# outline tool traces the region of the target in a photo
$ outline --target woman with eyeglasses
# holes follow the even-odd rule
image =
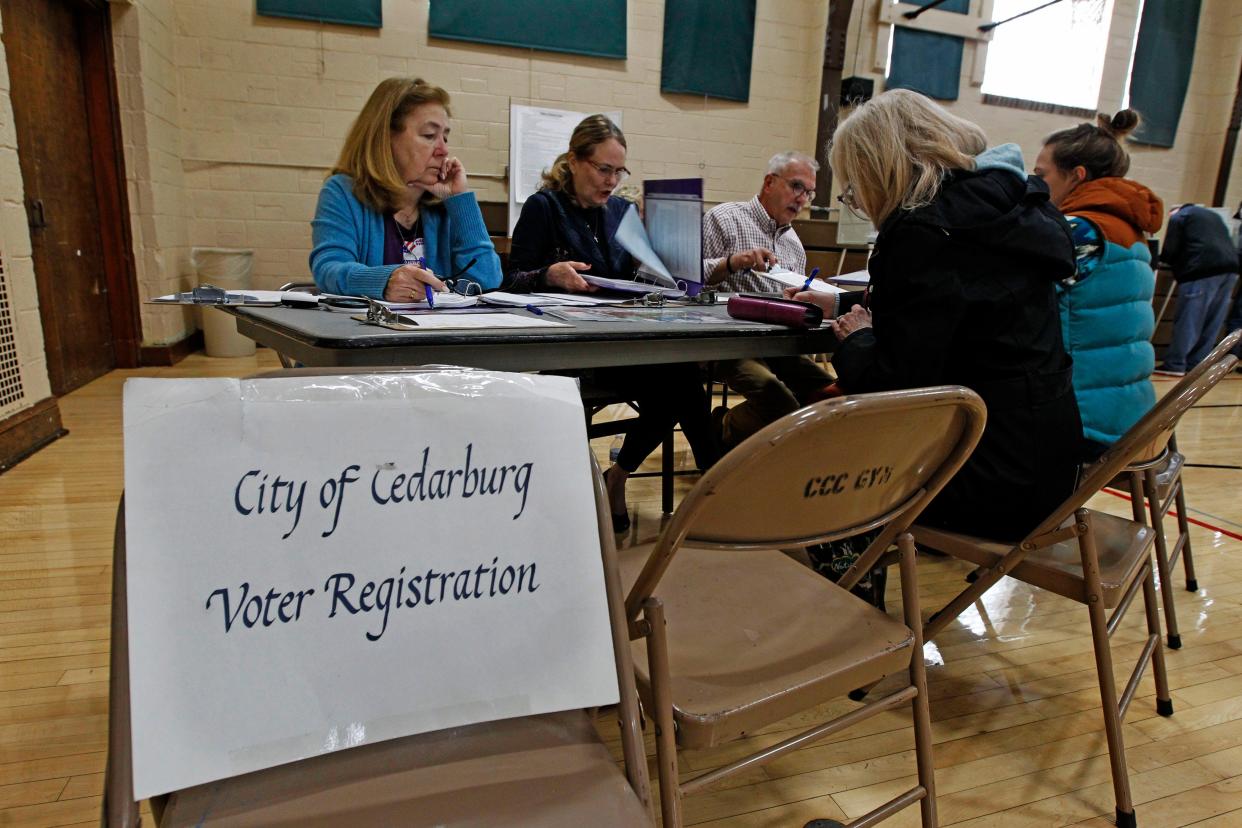
[[[427,302],[428,291],[446,291],[452,283],[460,293],[496,288],[501,283],[501,267],[461,161],[448,154],[449,93],[418,78],[388,78],[376,87],[349,131],[337,163],[321,189],[312,228],[311,270],[317,285],[327,293],[367,296],[393,302]]]
[[[1071,382],[1071,364],[1062,342],[1056,284],[1075,272],[1075,254],[1069,226],[1053,206],[1044,182],[1026,175],[1018,146],[1010,144],[988,150],[983,130],[914,92],[892,89],[859,106],[837,127],[830,155],[831,167],[849,203],[871,219],[879,232],[869,264],[870,292],[867,305],[858,304],[831,322],[840,342],[832,360],[844,392],[857,393],[957,384],[976,390],[988,406],[987,426],[975,452],[919,519],[922,523],[1004,540],[1019,540],[1073,491],[1078,470],[1081,424]],[[835,315],[838,304],[833,294],[791,291],[798,300],[816,303]],[[863,297],[846,295],[842,310]]]
[[[513,232],[504,289],[513,292],[551,291],[588,292],[596,290],[579,275],[584,272],[615,279],[633,279],[638,264],[614,237],[630,202],[612,193],[626,176],[627,144],[622,130],[606,116],[597,114],[580,121],[571,135],[569,148],[544,172],[541,188],[525,201]],[[596,369],[590,378],[625,399],[634,401],[639,409],[638,421],[627,433],[615,463],[604,472],[615,530],[624,531],[631,525],[625,499],[626,481],[675,424],[679,423],[700,468],[708,468],[716,457],[708,427],[708,402],[696,363],[684,363]]]

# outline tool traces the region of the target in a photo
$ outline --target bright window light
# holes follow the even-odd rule
[[[1095,110],[1097,106],[1114,0],[1062,0],[998,27],[988,49],[982,91],[986,94]],[[1000,21],[1039,7],[1048,0],[994,0],[993,20]]]

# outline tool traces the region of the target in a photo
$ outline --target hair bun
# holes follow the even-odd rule
[[[1119,140],[1132,132],[1138,125],[1140,121],[1140,114],[1132,109],[1127,108],[1119,111],[1111,117],[1101,114],[1097,116],[1097,124],[1100,129]]]

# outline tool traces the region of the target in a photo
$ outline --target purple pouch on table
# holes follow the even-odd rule
[[[823,320],[823,310],[817,306],[807,303],[777,298],[744,294],[739,294],[730,298],[727,307],[728,315],[737,319],[789,326],[795,328],[806,329],[819,327]]]

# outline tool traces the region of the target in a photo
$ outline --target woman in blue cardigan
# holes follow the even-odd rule
[[[316,283],[324,292],[372,297],[397,302],[426,301],[426,288],[444,292],[447,280],[476,283],[483,290],[498,288],[501,280],[500,264],[461,161],[448,154],[449,97],[446,91],[420,79],[390,78],[378,84],[350,129],[336,166],[322,188],[312,226],[311,269]]]

